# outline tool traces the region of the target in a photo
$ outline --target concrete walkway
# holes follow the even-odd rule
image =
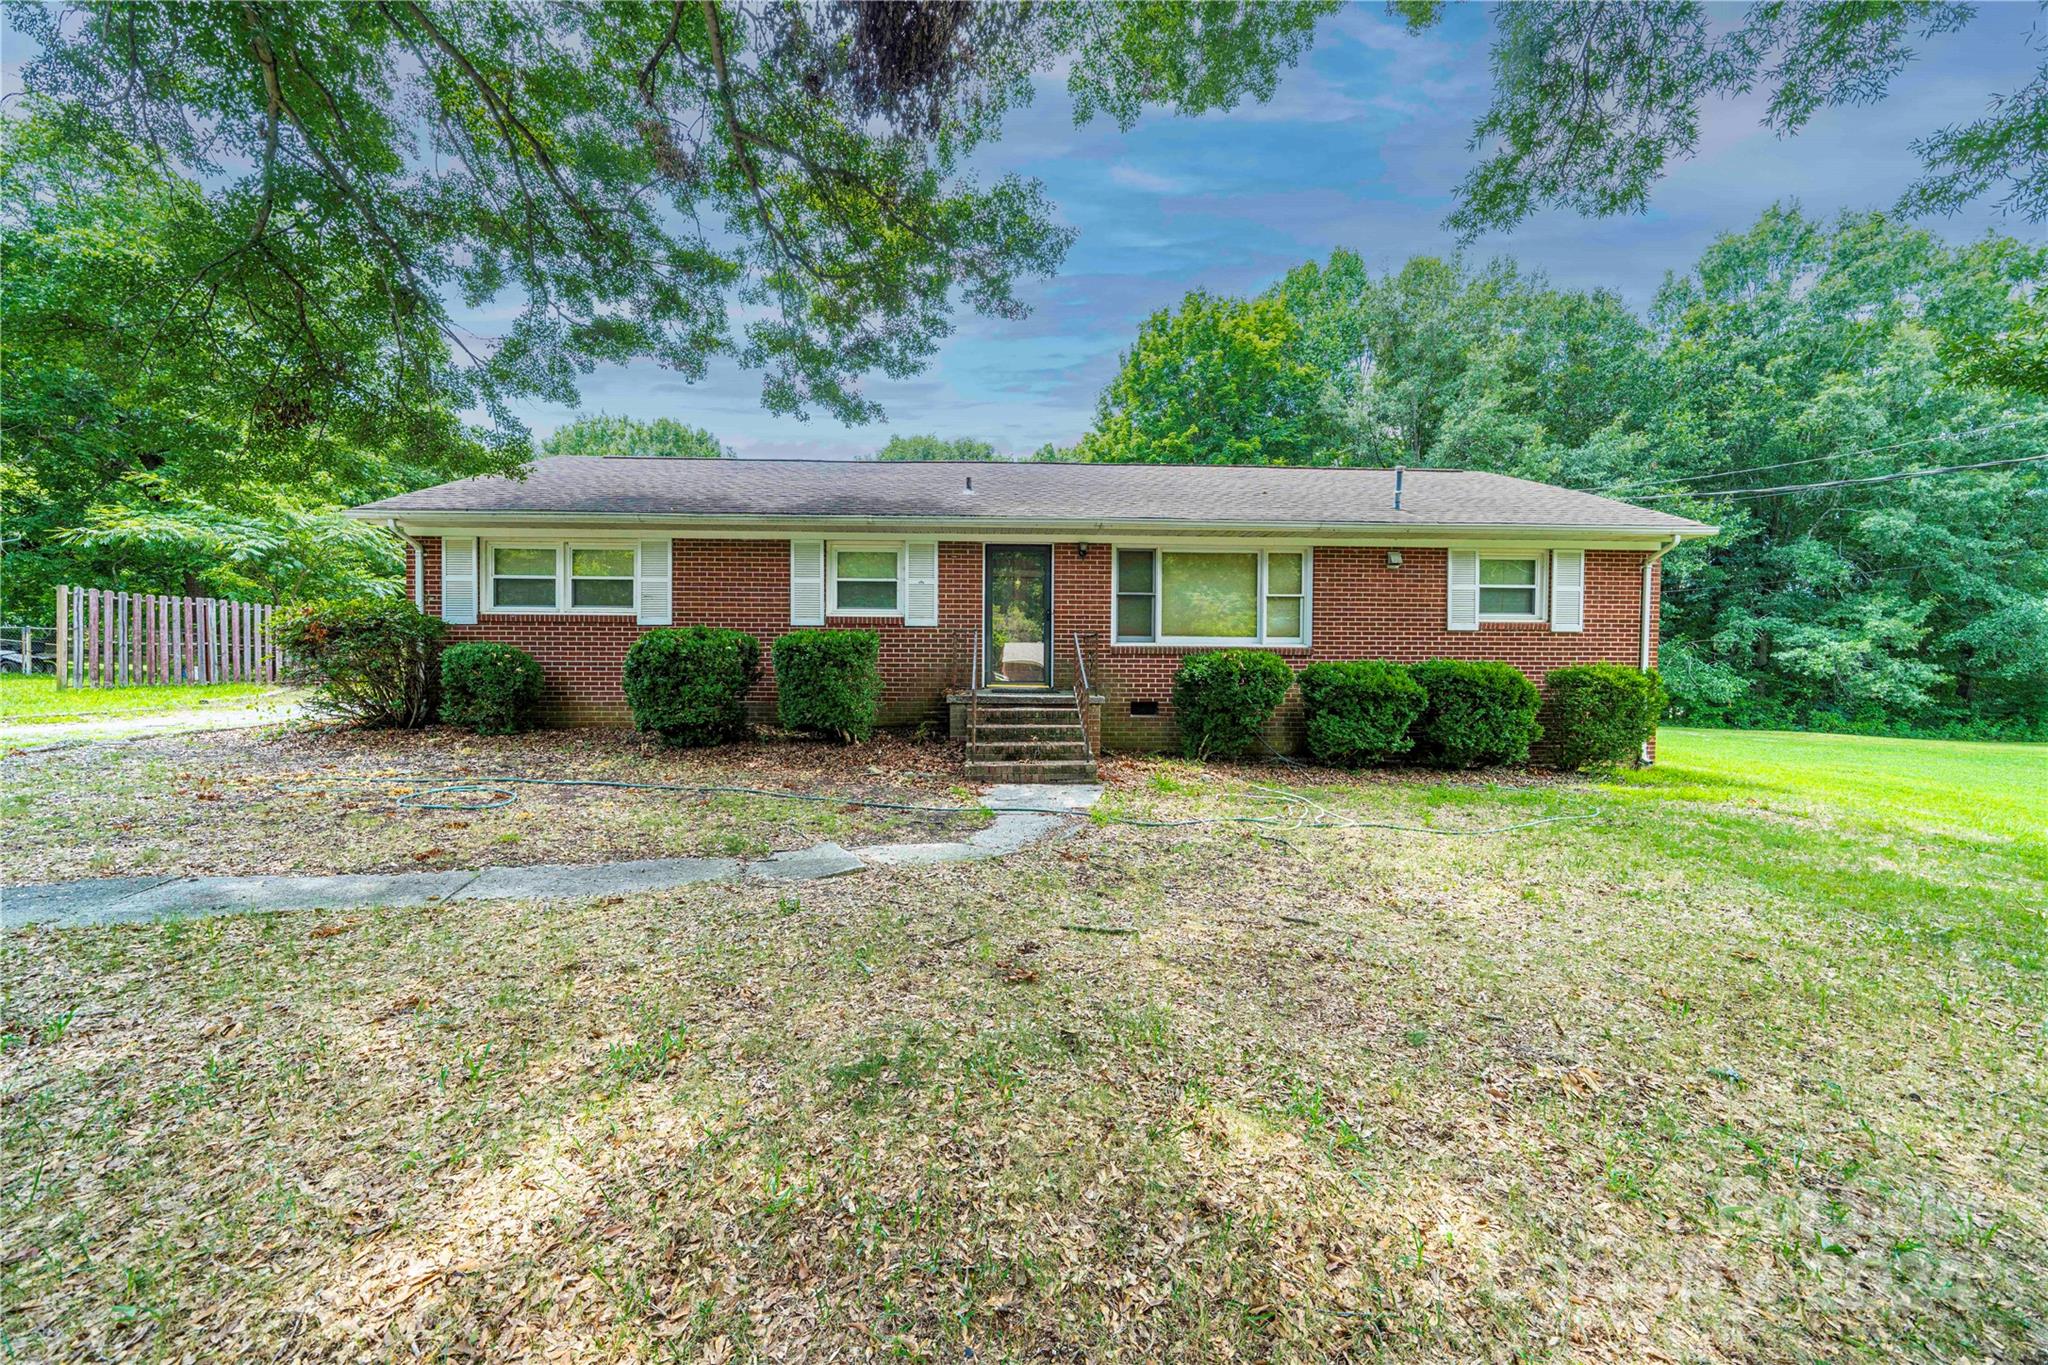
[[[508,866],[456,871],[369,875],[103,878],[0,888],[0,927],[13,928],[33,923],[77,927],[223,914],[376,906],[402,908],[432,903],[502,899],[580,900],[722,881],[796,882],[857,873],[873,867],[909,866],[978,860],[1011,853],[1049,837],[1099,798],[1100,787],[1024,784],[993,787],[982,798],[991,807],[1005,808],[989,826],[959,841],[875,845],[851,851],[831,842],[748,861],[729,858],[672,858],[583,865]]]

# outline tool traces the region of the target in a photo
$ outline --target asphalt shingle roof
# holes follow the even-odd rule
[[[904,463],[783,460],[543,457],[524,480],[497,476],[460,480],[355,508],[359,516],[604,514],[713,520],[895,519],[1050,526],[1111,524],[1204,527],[1515,527],[1654,533],[1707,532],[1702,523],[1574,490],[1486,472],[1407,469],[1400,511],[1393,508],[1394,474],[1392,470],[991,462]]]

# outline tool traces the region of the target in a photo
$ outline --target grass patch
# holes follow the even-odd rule
[[[0,674],[0,724],[45,724],[178,710],[251,700],[279,691],[274,685],[249,683],[169,685],[58,689],[53,676]]]
[[[2036,751],[1963,747],[1945,788],[1873,797],[1865,773],[1915,762],[1922,745],[1745,753],[1755,737],[1671,732],[1661,768],[1588,781],[1347,775],[1257,766],[1114,763],[1109,812],[1157,820],[1292,807],[1254,790],[1284,784],[1330,817],[1465,829],[1572,811],[1599,818],[1475,840],[1367,829],[1144,828],[1082,821],[1075,836],[998,862],[836,879],[789,891],[712,885],[588,906],[459,905],[410,911],[299,914],[12,935],[0,941],[0,1208],[0,1349],[61,1357],[567,1355],[593,1360],[794,1358],[1576,1360],[2030,1359],[2048,1350],[2048,1018],[2042,832],[2023,818]],[[1129,935],[1069,933],[1064,924],[1128,925]]]

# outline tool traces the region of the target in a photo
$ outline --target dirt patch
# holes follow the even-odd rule
[[[481,737],[443,727],[414,733],[307,728],[176,736],[14,755],[0,761],[0,875],[9,883],[144,874],[368,873],[679,856],[760,856],[829,839],[848,845],[961,834],[987,823],[978,815],[944,817],[854,804],[975,805],[976,789],[962,784],[956,749],[887,736],[854,748],[801,740],[763,740],[706,751],[673,750],[634,732],[615,729],[552,730],[508,737]],[[735,791],[701,794],[596,786],[510,785],[511,803],[493,809],[453,810],[407,806],[432,785],[486,782],[494,776],[750,788],[823,798],[803,803]],[[450,793],[425,799],[459,806],[496,801],[493,793]]]

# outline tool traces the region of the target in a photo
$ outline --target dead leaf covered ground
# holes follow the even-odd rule
[[[6,1348],[31,1357],[582,1360],[907,1359],[1777,1361],[1824,1359],[2028,1360],[2048,1349],[2043,841],[1957,833],[1715,773],[1678,757],[1612,783],[1444,781],[1143,761],[1112,764],[1102,820],[1007,860],[784,887],[713,886],[581,906],[472,905],[9,934],[5,939],[0,1304]],[[1282,785],[1330,819],[1472,828],[1572,812],[1601,818],[1482,838],[1272,826],[1135,827],[1111,822],[1271,811],[1257,789]]]
[[[0,877],[10,884],[102,876],[385,872],[700,855],[755,856],[832,839],[846,845],[946,837],[987,823],[973,814],[945,819],[848,804],[853,799],[973,806],[975,789],[962,785],[956,752],[886,736],[858,749],[801,740],[765,740],[711,750],[674,750],[628,730],[582,729],[487,737],[440,727],[414,734],[318,728],[197,734],[15,754],[0,760]],[[816,805],[732,793],[706,796],[613,788],[514,786],[515,801],[497,810],[408,810],[395,803],[435,782],[468,782],[507,775],[772,788],[828,797]],[[456,805],[492,799],[451,793]]]

